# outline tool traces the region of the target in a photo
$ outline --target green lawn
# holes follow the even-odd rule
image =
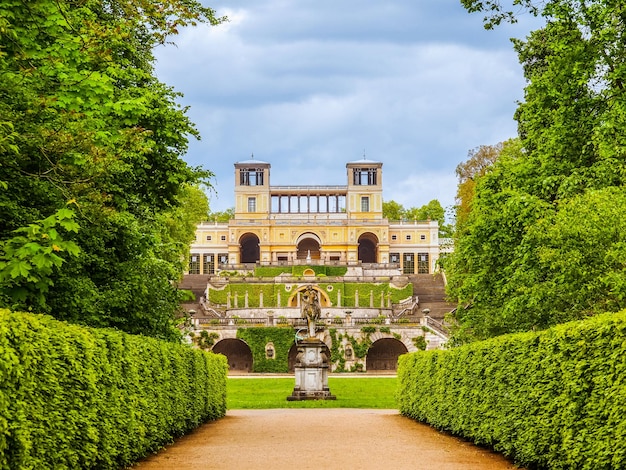
[[[286,397],[292,394],[295,383],[295,378],[237,378],[229,377],[227,381],[227,409],[306,408],[364,408],[397,409],[395,397],[397,382],[395,377],[384,378],[350,377],[329,377],[329,384],[330,392],[338,398],[334,400],[286,401]]]

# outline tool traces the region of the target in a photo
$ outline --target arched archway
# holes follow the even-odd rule
[[[321,255],[320,256],[320,251],[321,241],[318,236],[313,233],[304,233],[298,238],[297,243],[297,260],[305,260],[309,255],[311,260],[319,260]]]
[[[318,299],[322,308],[331,306],[331,302],[330,298],[327,293],[317,287],[313,285],[312,288],[316,291],[318,295]],[[301,286],[289,297],[288,302],[288,307],[297,307],[298,294],[306,290],[308,286]]]
[[[224,354],[227,358],[230,371],[247,372],[251,372],[253,365],[253,357],[250,347],[243,341],[239,339],[223,339],[215,344],[212,349],[213,353]]]
[[[298,348],[294,342],[291,347],[288,354],[288,371],[291,373],[295,372],[295,368],[296,358],[298,352]]]
[[[377,250],[378,242],[378,238],[372,232],[368,232],[361,235],[358,240],[358,260],[364,263],[376,263],[378,255]]]
[[[260,256],[259,239],[255,234],[251,233],[246,233],[241,237],[239,242],[240,246],[240,262],[244,264],[252,263],[256,263],[260,260]]]
[[[393,371],[397,370],[397,362],[400,355],[408,352],[407,348],[401,341],[394,338],[383,338],[374,342],[368,351],[366,359],[366,371]]]

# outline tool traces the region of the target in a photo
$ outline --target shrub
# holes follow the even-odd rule
[[[259,267],[256,267],[253,274],[257,277],[272,277],[272,278],[284,273],[291,273],[291,267],[280,267],[263,266]]]
[[[426,350],[427,346],[427,342],[425,338],[422,336],[416,336],[418,337],[414,337],[412,341],[417,348],[417,349],[422,350]]]
[[[329,276],[336,276],[340,277],[345,275],[347,271],[347,267],[335,266],[326,266],[326,275]]]
[[[206,421],[224,416],[226,405],[226,386],[227,364],[224,357],[194,349],[187,345],[125,334],[117,331],[86,328],[57,321],[47,316],[0,311],[0,429],[0,468],[122,468],[163,446],[167,442]]]
[[[180,302],[195,302],[196,300],[195,294],[190,290],[183,289],[179,289],[178,292],[179,292],[179,296]]]
[[[626,468],[626,371],[626,311],[620,313],[600,315],[584,321],[562,324],[545,331],[503,336],[445,351],[418,352],[400,356],[398,373],[399,383],[398,399],[401,413],[493,448],[515,459],[516,463],[533,468],[561,469],[565,468],[596,469]]]

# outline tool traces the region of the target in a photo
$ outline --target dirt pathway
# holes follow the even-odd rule
[[[272,409],[268,410],[229,410],[225,418],[205,425],[178,440],[172,445],[135,466],[134,470],[259,469],[281,470],[286,469],[376,469],[495,470],[516,468],[513,464],[497,454],[444,434],[400,415],[397,410],[345,409]]]

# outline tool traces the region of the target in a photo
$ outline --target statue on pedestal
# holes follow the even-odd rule
[[[321,309],[317,291],[311,286],[307,286],[301,297],[302,302],[301,307],[302,317],[306,318],[307,322],[309,338],[315,338],[316,324],[321,315]]]
[[[301,292],[301,315],[307,320],[308,338],[305,338],[298,344],[299,335],[296,331],[296,344],[298,348],[294,370],[295,374],[295,386],[292,395],[287,397],[287,401],[314,400],[333,400],[337,398],[330,393],[328,386],[328,373],[330,367],[326,344],[316,337],[316,324],[322,315],[318,293],[310,284]]]

